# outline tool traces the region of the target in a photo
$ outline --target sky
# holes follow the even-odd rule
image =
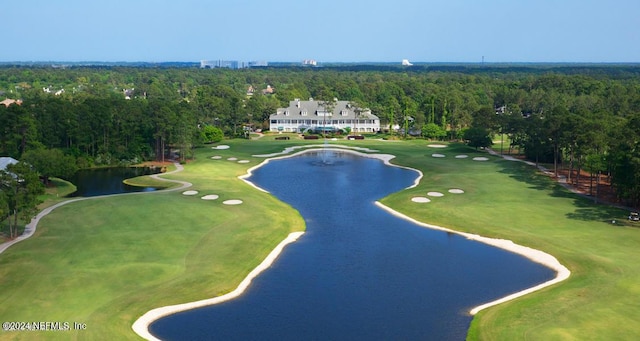
[[[299,0],[21,0],[4,2],[0,8],[0,31],[2,35],[0,62],[49,61],[162,62],[173,61],[196,62],[203,60],[279,61],[293,62],[311,59],[321,62],[399,62],[405,58],[413,62],[527,62],[625,63],[640,62],[640,0],[320,0],[315,2]]]

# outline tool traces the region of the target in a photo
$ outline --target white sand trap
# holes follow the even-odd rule
[[[468,158],[468,155],[462,154],[460,155],[456,155],[455,158],[459,159]]]
[[[223,158],[220,156],[212,156],[211,159],[217,160]]]
[[[212,147],[212,149],[217,149],[219,150],[228,149],[231,147],[227,145],[219,145],[215,147]]]
[[[305,232],[293,232],[274,249],[269,254],[258,266],[249,273],[236,289],[224,295],[198,301],[156,308],[147,312],[136,320],[132,326],[132,328],[138,335],[147,340],[159,340],[149,332],[149,325],[155,321],[161,318],[175,313],[225,302],[238,297],[243,294],[255,278],[272,265],[286,246],[296,241]]]
[[[448,192],[454,194],[461,194],[465,192],[461,189],[449,189]]]
[[[486,157],[474,157],[473,160],[476,161],[487,161],[490,159]]]
[[[446,145],[438,144],[429,144],[428,147],[435,148],[444,148],[448,147]]]
[[[443,158],[446,156],[442,154],[432,154],[432,157],[437,158]]]
[[[192,190],[187,190],[189,191],[185,191],[181,194],[190,196],[198,194],[198,191]]]
[[[427,195],[433,197],[440,197],[444,196],[444,194],[440,192],[428,192]]]
[[[206,195],[200,198],[203,200],[215,200],[219,198],[219,195],[212,194],[210,195]]]
[[[431,201],[429,198],[423,197],[414,197],[410,200],[417,203],[427,203]]]
[[[234,161],[239,160],[235,157],[231,157],[226,160],[230,161]]]
[[[230,199],[232,200],[227,200],[223,201],[223,204],[228,205],[238,205],[243,203],[243,201],[242,200],[234,199]]]
[[[250,160],[239,160],[238,163],[245,164],[250,162]]]

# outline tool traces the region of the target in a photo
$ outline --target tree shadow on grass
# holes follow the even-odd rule
[[[527,184],[532,189],[550,192],[553,197],[573,197],[572,193],[569,192],[556,183],[548,176],[540,172],[535,170],[535,168],[525,163],[514,161],[503,161],[498,163],[498,164],[504,167],[499,172],[507,175],[511,178]]]
[[[576,211],[567,213],[566,216],[570,219],[586,221],[596,221],[612,223],[613,221],[620,222],[625,221],[628,215],[628,211],[604,204],[597,204],[589,199],[578,197],[574,200],[574,206],[576,206]],[[575,196],[579,195],[573,194]]]
[[[611,221],[621,222],[625,220],[629,212],[623,209],[605,204],[595,203],[592,198],[572,192],[560,185],[547,175],[536,169],[532,166],[524,163],[511,161],[504,161],[499,164],[504,167],[499,172],[507,175],[511,178],[527,184],[531,189],[548,192],[550,197],[559,198],[565,198],[573,201],[573,204],[576,208],[574,212],[570,212],[566,214],[567,218],[575,220],[588,221],[613,222]]]

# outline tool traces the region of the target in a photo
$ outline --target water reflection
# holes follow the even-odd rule
[[[256,279],[244,295],[234,300],[220,304],[172,315],[159,320],[150,326],[150,332],[163,339],[174,340],[190,339],[239,340],[377,340],[418,339],[449,340],[464,339],[471,319],[467,312],[470,308],[545,281],[553,277],[553,271],[514,254],[463,238],[455,234],[429,230],[388,214],[374,205],[375,200],[411,185],[418,174],[410,170],[384,165],[381,161],[334,152],[331,163],[322,162],[323,154],[309,153],[296,157],[272,162],[254,172],[250,180],[298,209],[307,222],[307,233],[295,243],[287,247],[275,264]]]
[[[156,174],[160,172],[160,168],[138,167],[117,167],[113,168],[104,168],[79,170],[70,181],[77,187],[77,191],[70,196],[85,197],[133,192],[147,192],[157,190],[152,187],[142,187],[126,185],[122,181],[135,177],[145,175]]]

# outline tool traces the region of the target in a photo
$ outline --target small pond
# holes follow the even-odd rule
[[[299,156],[271,162],[255,171],[250,180],[296,208],[306,220],[307,231],[298,241],[286,247],[274,265],[258,276],[242,296],[224,303],[175,314],[158,320],[150,326],[150,331],[159,338],[170,340],[464,340],[472,317],[467,313],[471,308],[554,278],[555,272],[515,254],[449,233],[427,229],[389,214],[373,204],[376,200],[411,185],[418,175],[415,171],[385,165],[382,161],[344,153],[327,151],[306,153]]]
[[[126,179],[144,175],[155,174],[160,172],[160,168],[138,167],[117,167],[113,168],[107,168],[87,169],[79,170],[70,180],[78,189],[70,196],[79,197],[88,197],[104,195],[134,192],[154,191],[156,189],[152,187],[142,187],[126,185],[122,182]]]

